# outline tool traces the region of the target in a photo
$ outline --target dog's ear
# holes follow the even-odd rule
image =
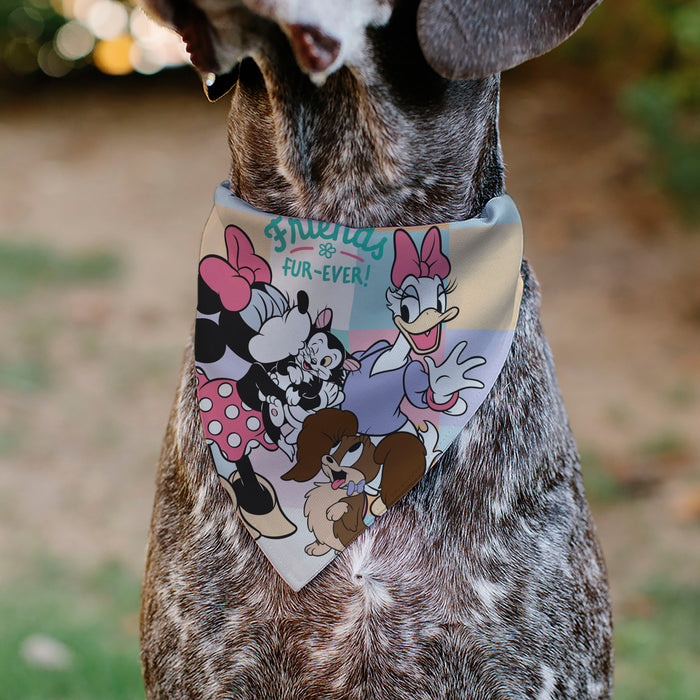
[[[374,458],[376,464],[384,464],[381,485],[381,498],[387,508],[393,506],[406,491],[417,483],[424,474],[426,465],[425,460],[426,452],[422,441],[416,436],[409,433],[399,432],[385,437],[375,449]]]
[[[297,442],[297,464],[280,478],[284,480],[293,480],[299,482],[307,481],[316,475],[321,469],[321,459],[341,437],[357,434],[358,424],[356,416],[350,411],[328,408],[308,416],[305,420]]]
[[[215,46],[215,30],[203,10],[190,0],[139,0],[145,11],[161,22],[173,28],[182,38],[185,43],[192,64],[201,74],[207,98],[213,102],[224,96],[235,84],[238,78],[238,69],[236,65],[232,71],[222,70]]]
[[[559,44],[576,31],[600,0],[421,0],[417,17],[419,43],[426,59],[433,69],[444,77],[457,80],[482,77],[508,69],[548,51]]]

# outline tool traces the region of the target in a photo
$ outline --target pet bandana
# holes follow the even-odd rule
[[[490,391],[504,363],[512,341],[521,298],[522,227],[517,209],[507,194],[490,200],[478,219],[436,225],[357,229],[331,223],[278,216],[258,211],[231,193],[226,182],[216,189],[214,209],[205,228],[201,249],[195,354],[201,424],[220,479],[243,522],[285,582],[298,591],[353,540],[412,488],[450,445]]]

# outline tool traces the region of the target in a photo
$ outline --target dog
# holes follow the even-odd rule
[[[407,432],[399,432],[385,437],[375,446],[368,435],[358,434],[358,418],[349,411],[329,408],[321,410],[305,419],[299,438],[297,464],[281,478],[305,483],[320,471],[328,478],[327,482],[316,483],[314,488],[305,494],[304,514],[307,518],[309,529],[317,539],[305,548],[306,553],[315,556],[322,556],[331,550],[342,551],[363,531],[390,507],[394,505],[407,486],[414,486],[424,474],[426,449],[419,438]],[[378,487],[371,486],[382,472]]]
[[[539,289],[528,263],[522,262],[523,297],[510,354],[490,394],[450,448],[419,483],[298,592],[292,591],[270,566],[237,517],[213,467],[200,424],[192,343],[188,348],[160,460],[142,598],[141,629],[142,668],[148,698],[382,699],[609,698],[612,672],[611,611],[604,564],[583,489],[578,456],[539,319]],[[232,192],[260,210],[357,226],[429,225],[477,216],[489,199],[505,191],[498,125],[499,72],[548,51],[575,31],[599,0],[203,0],[144,0],[151,13],[180,32],[213,100],[234,87],[229,123]]]

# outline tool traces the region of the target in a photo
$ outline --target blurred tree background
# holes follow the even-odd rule
[[[603,89],[616,92],[622,111],[644,131],[655,156],[658,180],[690,220],[696,221],[700,215],[700,2],[696,0],[608,0],[590,17],[583,29],[557,52],[557,60],[595,70]],[[29,82],[74,79],[82,74],[99,72],[106,75],[153,74],[186,64],[188,58],[181,42],[173,34],[151,22],[140,8],[118,0],[0,0],[0,85],[21,90]]]
[[[187,57],[181,42],[170,32],[158,26],[147,18],[143,11],[131,5],[113,0],[0,0],[0,74],[10,87],[22,84],[28,79],[66,79],[88,71],[98,71],[106,75],[153,74],[167,67],[180,66],[186,63]]]
[[[700,213],[700,3],[696,0],[614,0],[604,3],[590,18],[576,37],[562,46],[561,57],[594,68],[605,83],[618,94],[622,111],[643,128],[656,155],[660,184],[674,196],[686,215],[696,219]]]

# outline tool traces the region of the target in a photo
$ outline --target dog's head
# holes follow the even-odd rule
[[[358,65],[366,55],[366,28],[386,24],[391,14],[393,0],[140,0],[145,9],[162,22],[172,27],[182,36],[194,65],[211,84],[215,75],[228,88],[235,80],[236,67],[244,57],[250,56],[260,65],[279,57],[280,49],[292,51],[300,68],[319,82],[343,65]],[[210,100],[220,96],[221,88],[208,84]]]
[[[297,463],[290,471],[283,475],[282,479],[304,482],[312,478],[321,470],[328,478],[334,489],[344,488],[349,481],[359,482],[362,478],[371,482],[377,475],[382,464],[384,468],[381,482],[382,498],[387,507],[391,507],[401,496],[421,478],[425,469],[425,449],[420,439],[410,433],[396,433],[386,437],[375,447],[367,435],[358,434],[358,424],[356,416],[351,412],[338,409],[324,409],[306,418],[298,440]]]
[[[416,32],[401,39],[405,42],[417,41],[426,60],[437,73],[451,79],[477,78],[502,71],[552,49],[575,31],[600,0],[390,0],[141,0],[148,11],[180,33],[187,44],[194,65],[204,74],[224,75],[233,71],[243,57],[250,56],[259,61],[270,59],[282,42],[291,48],[300,68],[318,81],[342,66],[360,67],[387,48],[379,46],[372,28],[387,25],[394,14],[411,15]]]
[[[333,489],[346,489],[349,482],[359,483],[361,480],[370,481],[376,477],[380,466],[374,459],[374,446],[367,435],[348,435],[340,438],[320,459],[321,470],[329,480]]]
[[[329,408],[320,410],[306,418],[298,438],[297,463],[293,468],[283,475],[281,479],[305,482],[312,478],[322,469],[332,482],[334,478],[332,471],[340,471],[336,453],[343,444],[343,453],[340,459],[350,452],[350,460],[353,456],[356,458],[352,465],[347,462],[348,467],[353,466],[365,450],[366,446],[360,437],[369,442],[368,438],[357,435],[358,423],[356,416],[350,411]]]

